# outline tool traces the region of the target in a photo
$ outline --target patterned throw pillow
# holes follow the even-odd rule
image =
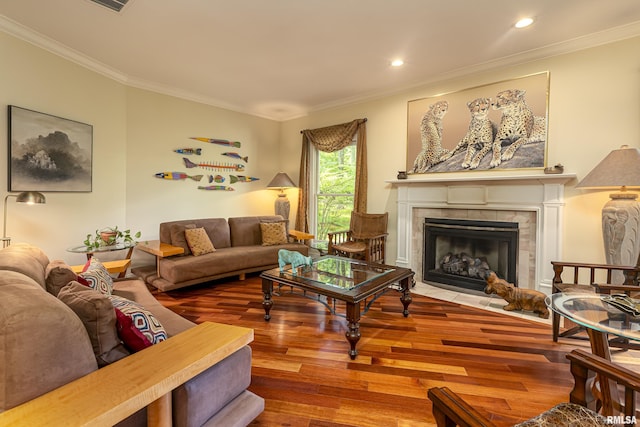
[[[122,297],[115,295],[109,295],[112,304],[116,311],[118,334],[129,350],[135,352],[151,345],[156,344],[169,338],[164,328],[155,316],[150,312],[137,303]]]
[[[286,229],[286,225],[284,221],[280,221],[276,222],[261,222],[260,225],[262,236],[262,246],[275,245],[285,244],[288,242]]]
[[[88,269],[77,276],[80,278],[85,280],[80,282],[85,284],[85,281],[89,287],[102,293],[108,295],[112,295],[113,281],[108,271],[100,261],[96,257],[92,257],[89,263]]]
[[[193,229],[185,229],[185,238],[193,255],[198,256],[216,251],[206,232],[204,228],[195,228]]]

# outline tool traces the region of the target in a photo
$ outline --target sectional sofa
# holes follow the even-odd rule
[[[104,309],[104,299],[96,297],[99,293],[78,282],[79,278],[61,261],[51,261],[39,248],[26,244],[16,244],[0,250],[0,425],[4,425],[11,408],[17,408],[44,394],[80,380],[100,369],[117,369],[118,364],[126,363],[132,351],[118,339],[120,332],[115,319],[114,308],[107,300],[108,307]],[[251,348],[247,345],[238,346],[238,351],[221,356],[220,361],[174,389],[172,393],[172,421],[175,426],[246,426],[264,409],[264,400],[247,390],[251,379]],[[154,329],[164,341],[134,353],[139,360],[148,351],[156,351],[196,325],[162,306],[151,294],[144,283],[137,278],[116,280],[110,285],[104,276],[100,276],[99,285],[112,286],[112,295],[141,307],[155,319],[160,327]],[[123,425],[146,425],[146,410],[142,409],[123,421]],[[118,389],[123,391],[145,379],[135,378],[111,378],[118,381]],[[102,396],[93,405],[109,408],[112,396]],[[55,404],[45,412],[56,410]],[[218,325],[229,328],[244,329],[226,325]]]
[[[283,249],[297,251],[308,257],[309,247],[303,244],[289,241],[286,222],[281,216],[255,216],[224,218],[187,219],[161,223],[159,227],[160,242],[183,248],[184,254],[158,258],[155,265],[132,268],[132,273],[144,280],[149,284],[162,291],[167,291],[226,277],[237,275],[244,279],[245,274],[278,267],[278,250]],[[213,251],[199,255],[193,253],[185,237],[185,231],[203,228],[213,247]]]

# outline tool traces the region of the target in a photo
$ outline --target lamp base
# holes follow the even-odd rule
[[[275,214],[283,217],[287,222],[289,219],[290,207],[290,203],[288,199],[284,193],[280,193],[278,197],[275,202]]]
[[[637,265],[640,252],[640,202],[636,201],[637,193],[624,193],[610,194],[611,199],[605,205],[602,211],[602,226],[606,260],[607,264],[616,265],[633,266]],[[612,277],[612,284],[621,284],[625,281],[622,271],[614,271]]]

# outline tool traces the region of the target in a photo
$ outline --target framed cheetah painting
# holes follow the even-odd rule
[[[408,102],[407,173],[414,174],[501,169],[542,168],[546,166],[549,81],[549,72],[543,72],[523,77]]]

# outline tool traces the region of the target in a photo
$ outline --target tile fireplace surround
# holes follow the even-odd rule
[[[397,187],[397,254],[396,265],[409,268],[416,272],[416,281],[422,281],[423,245],[423,224],[425,218],[457,218],[515,222],[519,223],[518,256],[518,285],[523,288],[534,289],[550,295],[553,275],[551,261],[560,259],[562,240],[564,197],[564,184],[576,178],[576,174],[545,174],[541,171],[532,171],[527,174],[498,172],[487,174],[472,172],[464,174],[442,174],[422,175],[403,180],[389,180],[385,182]]]

